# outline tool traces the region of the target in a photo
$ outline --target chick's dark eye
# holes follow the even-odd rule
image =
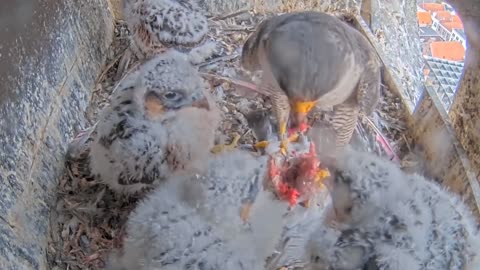
[[[168,92],[164,94],[164,97],[167,99],[171,99],[169,100],[176,99],[178,98],[178,94],[174,92]]]
[[[349,214],[352,212],[352,207],[350,206],[351,207],[346,207],[345,210],[346,213]]]

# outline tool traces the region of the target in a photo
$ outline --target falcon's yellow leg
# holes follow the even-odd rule
[[[287,137],[286,139],[286,127],[287,123],[285,122],[280,122],[279,136],[281,141],[280,144],[280,150],[283,155],[286,155],[287,153],[287,148],[289,141]]]
[[[217,154],[222,152],[226,150],[231,150],[235,149],[238,145],[238,141],[239,141],[241,137],[238,133],[234,133],[231,143],[227,144],[223,144],[215,145],[211,150],[211,151],[213,154]]]
[[[293,134],[285,140],[283,141],[283,145],[280,146],[285,149],[286,149],[286,144],[290,142],[294,142],[298,141],[299,137],[299,135],[297,134]],[[269,144],[269,142],[267,141],[260,141],[255,144],[255,148],[266,148]],[[284,133],[286,133],[285,131]]]
[[[289,138],[288,136],[288,142],[297,142],[299,138],[299,134],[298,133],[294,133],[296,134],[292,134]]]
[[[261,148],[266,148],[269,144],[269,142],[267,141],[261,141],[259,142],[258,142],[254,145],[256,149]],[[293,134],[285,141],[290,142],[297,142],[299,138],[299,135],[297,134]]]
[[[278,133],[280,142],[280,150],[282,154],[286,155],[287,151],[288,142],[287,133],[287,124],[290,112],[290,106],[288,98],[285,94],[278,93],[278,94],[272,96],[272,107],[275,113],[279,127]]]
[[[267,141],[259,141],[261,142],[257,142],[254,146],[256,146],[254,147],[258,149],[261,148],[266,148],[269,144],[269,142]]]

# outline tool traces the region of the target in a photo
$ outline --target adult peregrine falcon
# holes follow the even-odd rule
[[[336,146],[343,146],[349,143],[358,119],[358,115],[360,111],[368,115],[374,110],[380,95],[380,63],[372,46],[360,32],[334,16],[324,13],[308,11],[282,14],[263,21],[252,35],[248,38],[243,47],[241,62],[244,68],[251,71],[262,70],[264,75],[259,90],[270,96],[279,126],[279,135],[282,142],[282,150],[286,147],[286,131],[291,109],[292,111],[292,122],[296,125],[305,122],[308,113],[315,105],[322,109],[333,109],[330,122],[336,133]]]

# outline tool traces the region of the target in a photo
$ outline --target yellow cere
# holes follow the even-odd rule
[[[314,101],[310,102],[294,102],[292,110],[296,113],[307,113],[314,107],[316,102]]]

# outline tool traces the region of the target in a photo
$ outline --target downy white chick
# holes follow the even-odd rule
[[[267,269],[276,270],[280,268],[321,270],[338,269],[371,269],[390,270],[413,269],[464,269],[468,270],[479,269],[480,242],[478,232],[470,212],[462,201],[457,196],[446,191],[437,184],[417,175],[409,175],[402,172],[396,164],[373,155],[350,151],[346,152],[344,157],[338,159],[337,168],[333,174],[333,180],[330,184],[332,203],[324,212],[311,214],[284,232],[282,244],[278,254]],[[335,227],[331,229],[332,221],[338,222]]]
[[[123,11],[129,29],[131,33],[132,41],[131,47],[136,55],[140,59],[149,58],[157,54],[162,53],[170,48],[187,53],[192,64],[197,64],[212,56],[216,49],[216,43],[207,39],[208,27],[207,19],[197,0],[123,0]]]
[[[266,270],[277,270],[283,267],[289,270],[297,269],[312,270],[359,270],[363,268],[372,255],[373,247],[366,234],[361,230],[353,229],[341,231],[328,225],[329,219],[328,213],[324,208],[318,209],[310,208],[304,210],[304,214],[297,214],[294,220],[288,223],[291,226],[286,226],[276,252],[267,265]]]
[[[235,150],[216,154],[210,162],[209,171],[205,176],[174,177],[148,196],[131,215],[127,224],[127,234],[122,252],[112,255],[107,270],[134,269],[164,270],[177,269],[227,269],[231,270],[263,269],[266,258],[272,251],[281,233],[282,225],[282,216],[287,210],[288,205],[273,198],[273,194],[261,188],[267,168],[267,157],[254,157],[251,153]],[[246,223],[242,216],[242,206],[246,204],[251,204],[250,215]]]
[[[471,213],[463,201],[437,184],[419,175],[411,175],[404,173],[395,163],[380,158],[371,154],[348,151],[343,157],[338,160],[337,168],[333,174],[333,182],[331,186],[331,194],[336,221],[341,229],[353,229],[365,231],[368,241],[372,242],[378,269],[424,269],[428,270],[441,269],[479,269],[478,258],[480,251],[480,238]]]
[[[218,112],[207,91],[203,80],[187,60],[179,52],[171,51],[165,54],[157,56],[143,64],[138,70],[128,75],[121,83],[111,98],[111,103],[100,116],[90,148],[89,166],[94,177],[98,178],[116,192],[131,194],[156,185],[175,173],[183,172],[187,173],[202,172],[207,168],[209,152],[214,143],[214,132],[219,119]]]

